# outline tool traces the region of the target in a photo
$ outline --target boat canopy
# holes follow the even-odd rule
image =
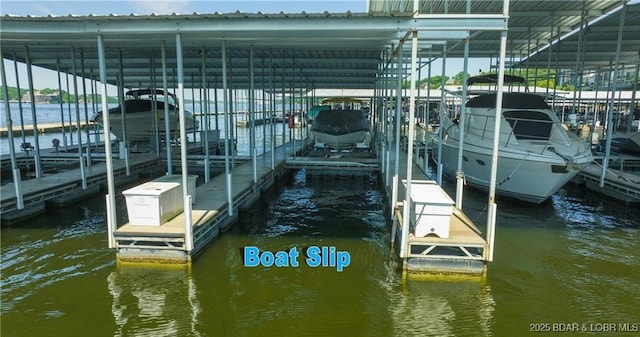
[[[467,79],[467,87],[475,84],[497,84],[498,80],[498,74],[486,74],[482,75],[472,76]],[[522,77],[504,74],[504,84],[525,84],[525,79]]]
[[[504,91],[502,103],[504,108],[521,109],[551,109],[542,96],[534,94],[514,92],[515,93],[505,92]],[[489,94],[484,94],[473,98],[468,101],[466,105],[467,107],[490,108],[496,108],[496,93],[491,93]]]
[[[139,89],[135,90],[130,90],[125,93],[125,95],[130,96],[131,96],[135,99],[140,99],[140,96],[150,96],[155,95],[160,96],[164,96],[165,93],[164,90],[158,89],[152,90],[154,89]],[[167,94],[173,101],[173,103],[177,103],[178,101],[177,97],[173,94],[171,93],[167,93]]]
[[[363,100],[355,98],[340,97],[337,97],[333,98],[328,98],[324,99],[321,103],[322,105],[326,104],[339,103],[357,103],[362,104]]]
[[[311,130],[317,132],[334,135],[342,135],[362,131],[369,131],[369,122],[364,113],[360,110],[321,110],[313,121]]]
[[[314,105],[307,113],[307,118],[310,120],[316,118],[320,111],[325,110],[329,110],[332,108],[328,105]]]

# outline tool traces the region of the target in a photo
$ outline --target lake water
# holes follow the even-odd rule
[[[237,224],[214,241],[190,266],[117,265],[114,251],[107,248],[103,195],[60,209],[54,209],[24,224],[1,228],[1,336],[13,336],[447,336],[519,336],[543,334],[572,336],[576,334],[552,332],[576,326],[595,336],[620,335],[620,329],[637,330],[640,320],[640,210],[625,206],[572,186],[542,205],[535,207],[499,200],[495,257],[484,279],[464,280],[403,278],[390,251],[390,222],[382,207],[384,199],[376,176],[360,179],[309,178],[304,171],[295,171],[263,196],[256,206],[242,214]],[[240,251],[245,245],[273,251],[312,246],[332,246],[350,253],[351,263],[341,273],[330,267],[312,268],[301,262],[299,267],[243,267]],[[465,212],[482,227],[486,217],[485,194],[471,190],[465,193]],[[126,208],[121,197],[117,201],[121,221]],[[613,327],[617,333],[602,332]]]

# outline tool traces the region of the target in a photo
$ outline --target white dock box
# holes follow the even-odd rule
[[[187,175],[187,194],[191,196],[191,203],[195,205],[196,199],[196,182],[199,175]],[[160,177],[153,180],[155,182],[171,182],[175,183],[182,184],[182,175],[167,175]]]
[[[152,182],[145,183],[124,191],[121,193],[125,196],[129,220],[132,225],[155,226],[159,226],[183,212],[183,202],[181,184],[172,182]]]
[[[419,181],[412,181],[411,190],[411,224],[415,226],[415,231],[414,235],[417,237],[424,237],[430,234],[434,234],[441,238],[449,238],[451,216],[455,202],[446,194],[442,188],[433,181],[417,180]],[[406,181],[403,181],[406,189]]]

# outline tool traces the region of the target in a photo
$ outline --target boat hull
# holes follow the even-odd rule
[[[316,118],[313,120],[311,130],[317,147],[327,147],[339,151],[359,147],[361,143],[368,147],[369,139],[369,122],[364,113],[360,110],[320,110]]]
[[[542,203],[578,174],[581,169],[585,167],[587,163],[591,162],[590,156],[585,156],[577,159],[575,163],[568,165],[560,156],[556,159],[552,156],[536,155],[529,153],[521,153],[507,149],[500,149],[499,154],[496,182],[496,194],[536,204]],[[490,184],[490,179],[492,152],[490,148],[464,143],[462,168],[466,181],[470,186],[488,191]],[[457,170],[458,150],[458,142],[450,140],[443,142],[442,153],[443,173],[449,177],[454,177]]]
[[[127,140],[132,142],[141,141],[149,141],[155,136],[155,132],[153,113],[150,111],[146,112],[140,112],[125,114],[126,118],[126,130]],[[118,113],[114,114],[110,114],[110,131],[120,140],[124,139],[122,123],[123,123],[122,114]],[[169,130],[171,134],[171,139],[175,139],[179,138],[179,119],[176,113],[171,112],[169,118]],[[198,121],[190,114],[186,116],[185,124],[187,132],[192,132],[198,129]],[[164,139],[165,133],[165,122],[164,113],[160,117],[158,112],[157,125],[157,131],[160,138]],[[100,114],[95,119],[98,124],[103,125],[102,115]]]
[[[356,147],[356,143],[367,143],[368,132],[363,130],[364,131],[359,131],[345,134],[337,135],[315,131],[313,131],[313,134],[316,144],[322,144],[326,147],[329,147],[335,150],[339,151],[349,149]]]

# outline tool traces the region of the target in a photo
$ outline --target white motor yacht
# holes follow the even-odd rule
[[[593,161],[592,153],[588,144],[563,128],[558,118],[542,96],[524,92],[504,92],[499,135],[498,163],[496,193],[502,195],[537,204],[545,201],[582,170],[585,166]],[[483,189],[489,189],[496,108],[496,93],[487,93],[474,96],[466,102],[462,170],[468,184]],[[458,118],[445,114],[442,119],[443,134],[442,151],[443,174],[454,177],[457,168],[459,141],[461,132]]]

